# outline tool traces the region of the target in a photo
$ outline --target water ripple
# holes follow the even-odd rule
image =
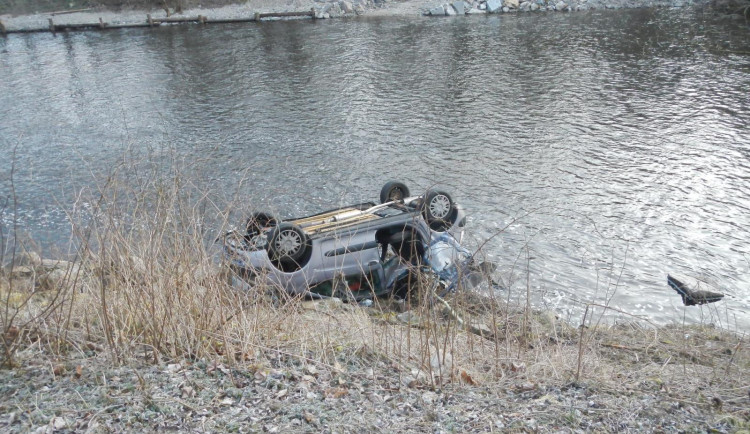
[[[176,154],[190,163],[199,184],[218,196],[246,198],[238,215],[250,208],[271,208],[286,216],[376,197],[379,184],[399,178],[418,190],[444,183],[470,211],[474,244],[502,229],[506,232],[487,243],[487,252],[509,274],[527,249],[533,251],[532,282],[543,302],[575,316],[580,304],[614,294],[613,303],[622,310],[650,315],[656,321],[700,319],[702,311],[684,311],[663,281],[668,271],[709,276],[728,294],[725,304],[738,318],[726,326],[750,325],[750,249],[747,244],[750,221],[750,110],[748,57],[711,48],[720,40],[730,44],[735,52],[749,51],[746,29],[681,12],[636,10],[544,15],[469,17],[464,20],[375,19],[170,28],[62,35],[13,35],[0,41],[0,144],[0,186],[7,192],[12,148],[17,146],[15,184],[19,193],[21,222],[48,243],[63,241],[67,225],[60,205],[124,158],[154,160]]]

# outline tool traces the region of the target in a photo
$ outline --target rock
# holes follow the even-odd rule
[[[486,11],[487,7],[486,3],[482,2],[484,3],[480,3],[478,7],[480,9],[478,10]]]
[[[181,397],[184,398],[190,398],[195,397],[196,393],[193,387],[189,386],[183,386],[181,390]]]
[[[66,270],[71,269],[75,267],[74,263],[69,261],[53,259],[42,259],[38,266],[46,270],[52,270],[57,269]]]
[[[539,312],[536,316],[537,321],[542,333],[552,334],[555,332],[557,321],[557,316],[554,311],[547,310],[545,311]]]
[[[441,6],[436,6],[429,9],[427,14],[431,16],[445,16],[446,14],[446,10],[444,6],[440,5]]]
[[[434,374],[436,375],[449,376],[452,370],[453,362],[451,353],[445,353],[444,355],[438,352],[432,355],[430,361],[430,365]]]
[[[568,9],[568,5],[563,1],[560,1],[555,4],[555,8],[559,11],[567,10]]]
[[[70,425],[69,424],[69,423],[65,418],[61,417],[53,417],[51,421],[50,420],[50,425],[53,429],[58,430],[62,430]]]
[[[336,297],[326,298],[326,299],[306,301],[302,303],[302,308],[309,310],[313,310],[321,312],[328,312],[340,309],[343,307],[343,301],[339,298]]]
[[[519,0],[504,0],[503,5],[509,8],[519,9]]]
[[[42,260],[39,254],[35,252],[24,252],[17,255],[14,260],[14,266],[20,266],[37,267],[42,265]]]
[[[124,258],[120,258],[124,261],[124,265],[129,268],[124,272],[130,272],[136,275],[141,276],[145,276],[148,270],[145,263],[143,259],[134,255],[132,255]]]
[[[182,366],[178,363],[174,363],[176,364],[168,364],[167,367],[167,372],[172,373],[176,373],[182,370]]]
[[[413,388],[417,386],[417,379],[409,375],[404,375],[406,376],[401,377],[401,381],[404,386],[411,388]]]
[[[348,1],[341,1],[339,4],[340,9],[346,14],[350,14],[354,12],[354,9],[352,3]]]
[[[452,16],[453,16],[457,15],[457,12],[452,5],[448,4],[449,5],[445,5],[444,9],[445,11],[445,15]]]
[[[26,266],[14,266],[9,273],[11,279],[26,279],[31,278],[36,275],[34,267]]]
[[[536,420],[532,418],[533,419],[528,419],[524,422],[524,426],[531,432],[537,432],[538,430],[538,424]]]
[[[397,319],[403,323],[410,325],[418,325],[421,321],[420,317],[411,311],[407,311],[397,315]]]
[[[530,10],[533,11],[537,11],[541,8],[540,7],[537,3],[532,3],[530,6]]]
[[[510,12],[510,8],[506,6],[505,5],[502,9],[503,12],[506,13]]]
[[[65,271],[61,269],[55,269],[41,276],[40,281],[40,285],[42,290],[49,290],[49,291],[61,289],[66,286],[72,282],[75,276],[70,275]]]
[[[466,14],[466,8],[467,10],[466,3],[462,0],[461,1],[457,1],[452,3],[452,5],[458,15],[462,15]]]
[[[428,376],[426,372],[422,370],[414,368],[410,371],[411,376],[415,378],[416,379],[418,383],[426,383],[428,380]]]
[[[422,394],[422,400],[427,404],[432,404],[438,401],[439,399],[437,393],[430,391],[428,391]]]
[[[541,397],[533,400],[531,401],[536,405],[542,405],[546,406],[553,405],[558,405],[561,403],[560,402],[557,398],[557,397],[551,394],[546,394]]]
[[[502,8],[502,1],[500,0],[488,0],[486,3],[487,11],[490,13],[495,13]]]
[[[522,11],[529,11],[531,3],[527,1],[523,1],[525,2],[521,2],[520,5],[519,9]]]

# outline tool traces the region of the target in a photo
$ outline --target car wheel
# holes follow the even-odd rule
[[[311,247],[310,241],[307,235],[299,226],[289,223],[279,223],[269,234],[267,248],[270,259],[282,263],[294,263],[299,264],[306,258]]]
[[[253,212],[247,220],[246,225],[246,234],[248,237],[252,237],[261,233],[266,228],[278,225],[279,219],[270,213],[262,212]]]
[[[430,190],[424,195],[423,212],[425,219],[432,229],[441,230],[450,226],[453,222],[450,221],[452,217],[455,218],[454,205],[453,201],[448,193],[440,190]]]
[[[383,203],[395,201],[401,201],[408,197],[410,193],[408,187],[404,184],[400,182],[394,181],[389,181],[382,187],[380,195],[380,202]]]

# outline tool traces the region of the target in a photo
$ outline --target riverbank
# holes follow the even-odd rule
[[[587,320],[577,326],[563,322],[551,312],[538,311],[481,293],[458,293],[441,302],[423,294],[417,281],[411,303],[381,300],[367,307],[330,300],[275,299],[267,288],[235,289],[219,266],[207,263],[195,245],[158,258],[134,256],[129,241],[77,263],[41,259],[31,252],[16,255],[16,267],[6,267],[0,277],[0,298],[3,302],[2,355],[13,355],[0,372],[0,428],[5,432],[111,432],[151,430],[269,432],[587,432],[693,432],[746,433],[750,426],[750,358],[746,338],[706,325],[654,327],[643,319],[623,314],[615,325],[599,322],[605,306],[591,305]]]
[[[706,5],[705,0],[480,0],[448,2],[421,0],[354,0],[350,1],[328,0],[293,0],[281,2],[265,0],[251,0],[235,4],[226,4],[219,2],[220,6],[214,7],[203,6],[183,9],[146,7],[137,2],[128,4],[133,8],[92,7],[76,8],[76,3],[44,4],[50,11],[27,14],[11,15],[29,9],[12,8],[0,15],[0,32],[6,33],[90,28],[97,29],[158,25],[170,21],[187,21],[201,24],[232,21],[251,21],[263,19],[281,19],[278,14],[288,13],[309,14],[309,18],[320,19],[360,16],[449,16],[500,13],[562,11],[566,12],[599,9],[641,8],[654,7],[683,7]]]

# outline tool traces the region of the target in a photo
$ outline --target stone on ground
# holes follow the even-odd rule
[[[486,3],[487,7],[487,11],[490,13],[495,13],[499,11],[502,7],[502,1],[500,0],[488,0]]]

